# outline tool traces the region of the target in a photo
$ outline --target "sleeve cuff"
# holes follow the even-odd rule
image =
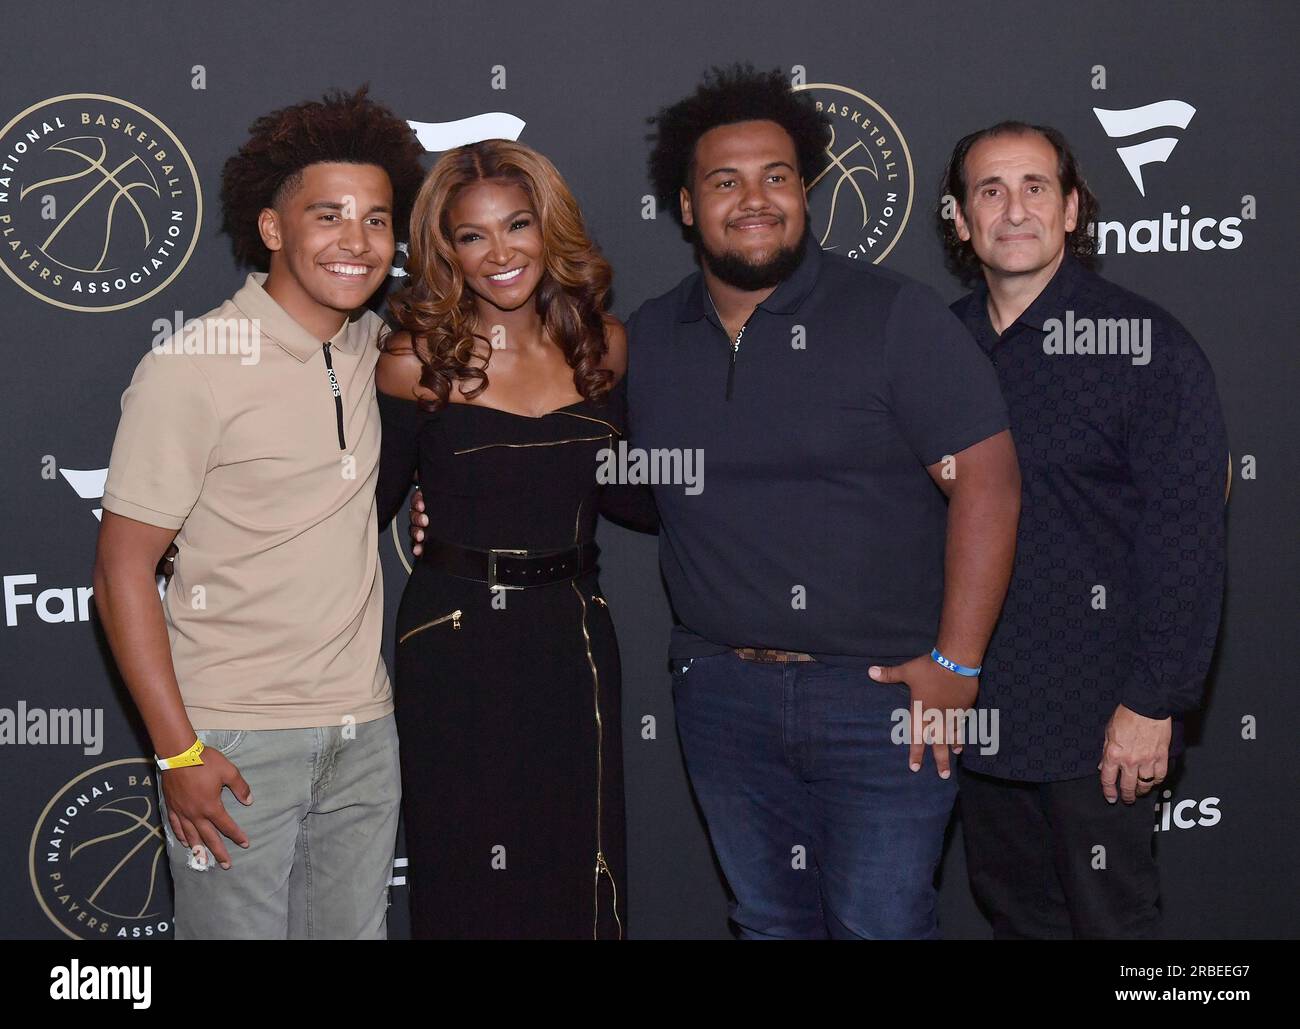
[[[1129,691],[1121,694],[1118,702],[1141,716],[1156,720],[1161,720],[1171,717],[1174,712],[1164,705],[1146,696],[1133,696]]]
[[[942,445],[938,444],[928,448],[921,456],[922,462],[927,467],[937,463],[948,455],[954,455],[1009,428],[1009,420],[1006,413],[1002,412],[995,416],[985,418],[966,427],[962,431],[950,434],[944,441]]]
[[[101,502],[101,506],[115,514],[147,524],[170,529],[179,529],[183,525],[186,516],[172,515],[121,499],[106,492]]]

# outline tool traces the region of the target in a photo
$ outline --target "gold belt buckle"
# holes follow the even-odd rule
[[[488,585],[490,590],[500,589],[515,590],[521,590],[528,587],[500,583],[496,582],[497,564],[497,555],[504,554],[518,556],[528,556],[528,549],[488,548]]]

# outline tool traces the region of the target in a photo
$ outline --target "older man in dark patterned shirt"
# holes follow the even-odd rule
[[[1159,786],[1182,746],[1181,714],[1198,707],[1218,628],[1224,573],[1224,478],[1227,444],[1212,368],[1194,340],[1169,313],[1091,272],[1093,241],[1086,231],[1097,207],[1061,134],[1049,128],[1007,122],[961,139],[948,166],[943,230],[952,269],[978,286],[952,306],[994,363],[1003,389],[1022,472],[1022,511],[1013,576],[1002,617],[985,654],[978,707],[999,713],[999,747],[964,750],[960,797],[971,886],[999,938],[1151,938],[1159,932],[1158,882],[1149,804],[1134,802]]]

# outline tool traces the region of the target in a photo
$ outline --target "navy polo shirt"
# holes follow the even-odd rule
[[[702,490],[692,495],[681,483],[653,484],[660,519],[660,562],[676,620],[670,652],[673,660],[747,646],[807,652],[834,664],[892,663],[928,652],[935,642],[943,594],[947,502],[925,468],[1009,427],[993,367],[934,291],[899,274],[825,251],[810,237],[797,269],[754,310],[735,353],[697,272],[629,318],[629,446],[645,451],[699,450],[703,458]]]
[[[1026,311],[999,335],[990,324],[985,283],[952,306],[994,363],[1009,410],[1022,476],[1022,506],[1013,576],[1000,620],[986,651],[977,707],[999,710],[1000,749],[991,755],[968,746],[962,753],[963,766],[982,773],[1031,782],[1095,776],[1107,722],[1119,703],[1149,718],[1175,717],[1171,754],[1181,749],[1180,713],[1198,706],[1216,638],[1224,583],[1227,440],[1211,366],[1191,335],[1166,310],[1092,273],[1067,253],[1058,271]],[[1106,353],[1088,353],[1097,341],[1063,351],[1066,327],[1098,326],[1105,320],[1111,341],[1117,320],[1150,336],[1144,355],[1109,344]],[[1048,337],[1055,329],[1063,344]]]

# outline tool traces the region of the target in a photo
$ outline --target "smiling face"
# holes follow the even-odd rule
[[[998,135],[980,140],[968,152],[964,164],[967,194],[954,215],[959,238],[970,243],[987,272],[1005,276],[1031,275],[1058,264],[1064,253],[1066,235],[1077,227],[1078,192],[1062,193],[1054,146],[1038,133]]]
[[[502,180],[482,180],[459,190],[450,206],[448,222],[452,247],[462,269],[467,286],[484,302],[501,311],[515,311],[532,298],[544,272],[544,248],[540,219],[527,192],[518,183]]]
[[[265,243],[272,253],[270,279],[292,313],[300,316],[309,306],[345,314],[363,305],[382,284],[390,268],[395,249],[392,219],[393,198],[391,184],[385,169],[371,164],[330,163],[311,164],[303,170],[301,183],[260,215],[259,226]]]
[[[748,121],[715,127],[702,135],[696,144],[691,188],[680,191],[683,223],[695,227],[704,257],[718,277],[742,288],[757,289],[773,286],[797,264],[807,223],[806,198],[799,173],[794,139],[777,123],[770,121]]]

